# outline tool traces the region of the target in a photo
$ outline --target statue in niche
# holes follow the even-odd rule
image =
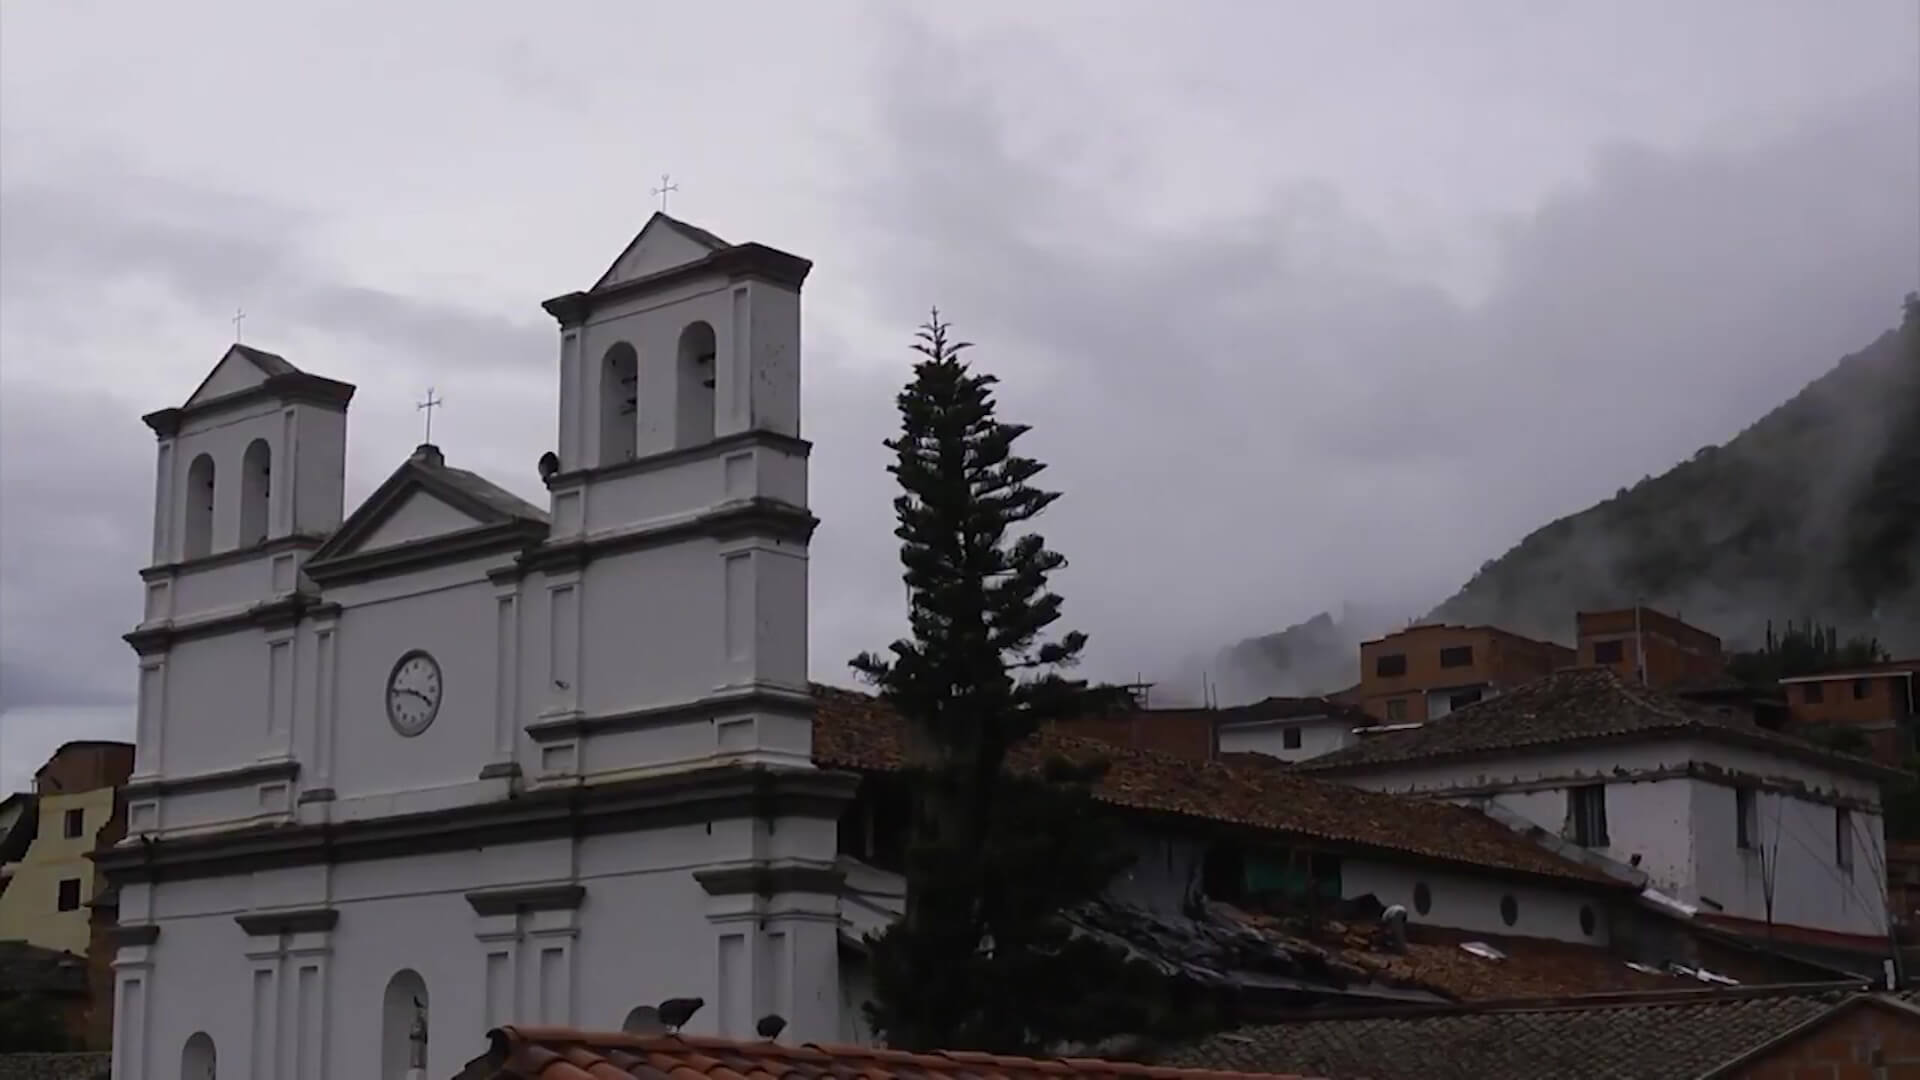
[[[409,1049],[409,1069],[426,1069],[427,1059],[428,1031],[426,1007],[418,997],[413,997],[415,1015],[408,1033]]]

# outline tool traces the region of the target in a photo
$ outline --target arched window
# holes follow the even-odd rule
[[[408,968],[395,973],[387,985],[383,1000],[381,1046],[382,1080],[404,1080],[410,1067],[426,1068],[427,1019],[429,999],[426,984],[418,973]]]
[[[638,420],[638,359],[634,347],[624,342],[613,345],[606,353],[602,361],[601,390],[601,450],[599,465],[611,465],[633,459],[636,455]]]
[[[676,373],[677,403],[676,445],[684,447],[711,441],[714,435],[715,389],[717,380],[716,339],[714,329],[705,321],[697,321],[687,326],[680,335]]]
[[[215,465],[212,456],[202,453],[192,461],[187,474],[185,518],[182,555],[186,560],[211,554],[215,496]]]
[[[239,546],[245,548],[262,542],[268,537],[271,478],[271,448],[265,439],[255,439],[247,448],[242,460]]]
[[[182,1053],[180,1074],[181,1080],[216,1080],[216,1054],[213,1040],[204,1032],[196,1032],[186,1040]]]

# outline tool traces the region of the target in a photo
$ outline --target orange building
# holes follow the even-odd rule
[[[1372,716],[1389,723],[1414,723],[1434,719],[1503,690],[1547,675],[1574,662],[1574,651],[1557,644],[1535,640],[1494,627],[1426,623],[1361,644],[1361,680],[1350,697]]]
[[[1875,760],[1898,767],[1916,751],[1916,725],[1920,720],[1920,658],[1860,666],[1825,673],[1780,679],[1787,698],[1790,721],[1797,727],[1850,727],[1860,730],[1873,746]]]
[[[1578,665],[1610,667],[1623,678],[1662,689],[1713,681],[1725,672],[1725,655],[1719,638],[1674,616],[1642,606],[1624,609],[1576,613]]]

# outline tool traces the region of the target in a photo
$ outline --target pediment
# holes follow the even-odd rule
[[[187,400],[187,408],[257,388],[273,376],[298,373],[298,369],[282,357],[235,343],[224,355]]]
[[[447,467],[436,447],[422,446],[387,479],[310,558],[308,572],[373,552],[440,547],[431,542],[441,538],[460,537],[470,540],[490,530],[544,536],[548,521],[544,512],[472,472]]]
[[[381,518],[366,529],[351,553],[356,553],[390,547],[443,535],[488,524],[420,488],[406,492]]]
[[[703,259],[730,246],[714,234],[677,220],[657,211],[593,287],[599,289],[655,274]]]

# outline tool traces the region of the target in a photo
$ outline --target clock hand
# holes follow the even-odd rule
[[[399,687],[394,689],[393,694],[410,694],[418,698],[424,702],[431,704],[430,699],[424,694],[410,688]]]

